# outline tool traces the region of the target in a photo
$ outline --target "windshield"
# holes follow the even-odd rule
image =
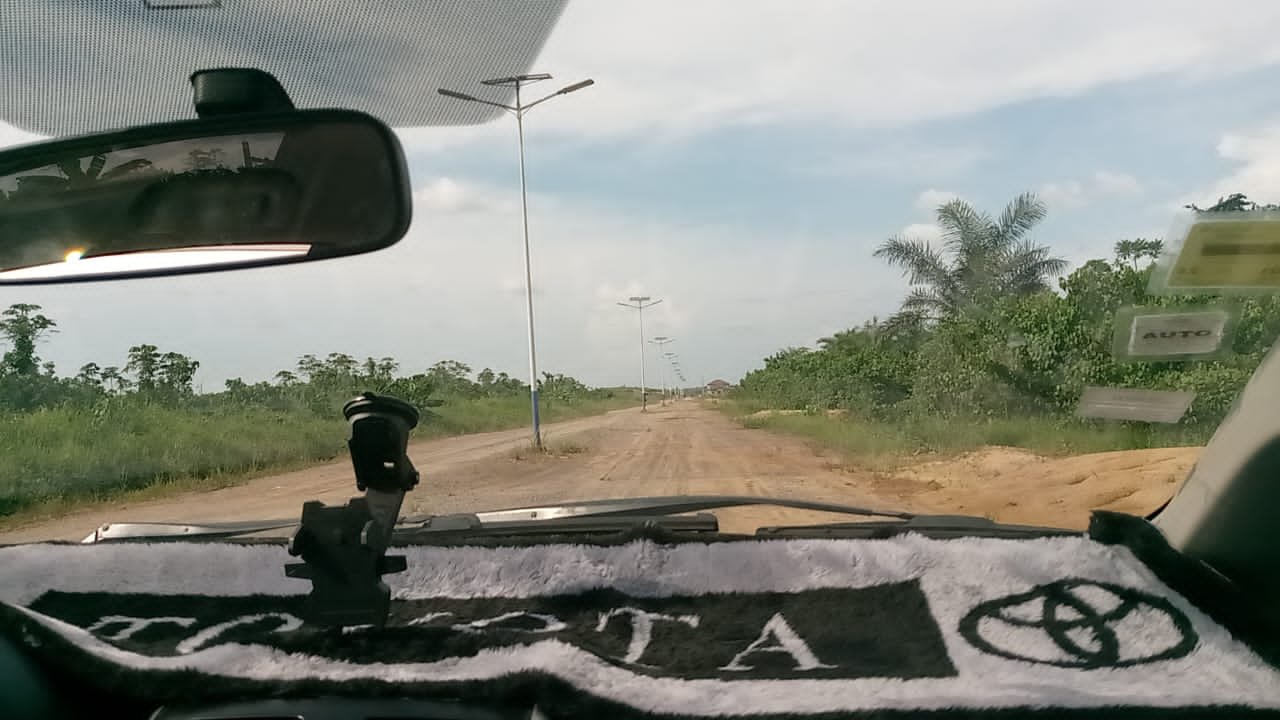
[[[1280,333],[1273,203],[1280,200],[1280,107],[1269,5],[1226,13],[1209,4],[1083,7],[1078,3],[706,3],[673,5],[571,2],[527,61],[510,67],[461,56],[428,88],[340,76],[344,43],[296,51],[323,54],[352,99],[365,85],[408,114],[417,103],[454,114],[435,125],[396,128],[413,178],[414,224],[401,243],[369,255],[280,267],[132,281],[3,288],[0,299],[0,542],[83,538],[104,522],[296,519],[307,499],[339,504],[356,493],[341,405],[365,390],[400,397],[422,412],[409,449],[423,480],[405,501],[405,514],[471,512],[605,498],[670,495],[753,495],[824,501],[906,512],[971,515],[1009,523],[1080,529],[1097,508],[1147,516],[1170,499]],[[718,510],[722,530],[850,518],[793,508]],[[5,143],[34,140],[34,113],[6,116]],[[56,112],[69,129],[94,112],[70,92]],[[166,80],[185,93],[185,73]]]

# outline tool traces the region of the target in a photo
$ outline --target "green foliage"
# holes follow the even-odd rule
[[[1043,448],[1055,432],[1064,437],[1099,436],[1102,442],[1068,441],[1070,447],[1107,447],[1182,439],[1203,441],[1227,414],[1252,373],[1280,333],[1280,297],[1250,297],[1233,302],[1238,314],[1231,354],[1220,360],[1188,362],[1123,362],[1112,355],[1116,312],[1125,306],[1192,307],[1224,301],[1212,296],[1147,296],[1154,263],[1164,250],[1161,240],[1140,238],[1117,241],[1112,259],[1092,259],[1058,280],[1056,292],[1045,281],[1065,265],[1024,237],[1044,215],[1044,207],[1031,195],[1017,197],[996,220],[957,200],[937,210],[946,243],[941,250],[910,238],[891,237],[874,254],[905,271],[914,287],[897,315],[818,339],[818,349],[789,348],[765,359],[763,368],[748,373],[739,386],[737,401],[754,408],[847,410],[872,437],[895,437],[887,446],[921,449],[945,446],[948,441],[923,430],[934,423],[966,445],[1004,434],[1016,444]],[[1179,428],[1155,430],[1136,423],[1084,423],[1071,416],[1086,386],[1192,390],[1197,397]],[[1201,213],[1266,209],[1235,193]],[[802,427],[811,437],[826,418],[790,419],[758,421]],[[1017,431],[1019,427],[1040,428],[1030,435]],[[1001,429],[974,435],[973,428]],[[889,427],[908,428],[904,437]]]
[[[216,397],[200,396],[181,407],[170,407],[132,396],[103,398],[93,405],[66,405],[23,413],[0,414],[0,518],[46,503],[106,499],[125,491],[196,478],[213,478],[228,483],[248,473],[332,459],[345,454],[346,424],[339,415],[324,416],[303,410],[226,402]],[[527,424],[530,416],[527,395],[453,400],[441,406],[431,420],[413,431],[416,439],[509,429]],[[548,422],[604,412],[634,404],[629,398],[599,396],[573,404],[543,408]]]
[[[189,356],[145,343],[130,346],[122,367],[88,362],[71,377],[58,377],[34,352],[40,340],[57,325],[35,305],[19,304],[0,314],[0,332],[11,345],[0,365],[0,517],[42,503],[109,496],[123,491],[190,478],[230,478],[263,469],[332,458],[343,452],[347,433],[340,411],[344,402],[365,391],[394,395],[416,406],[423,416],[413,436],[421,438],[512,428],[529,422],[528,385],[486,368],[473,379],[468,365],[447,359],[420,373],[401,376],[399,363],[391,357],[358,359],[345,353],[300,356],[293,369],[279,370],[269,382],[230,378],[221,392],[196,394],[193,382],[201,363]],[[541,381],[543,417],[548,421],[600,412],[632,404],[630,397],[615,397],[613,391],[590,389],[572,377],[547,372]]]
[[[0,314],[0,333],[9,341],[10,349],[4,353],[0,366],[0,373],[27,376],[35,375],[40,365],[39,359],[36,354],[36,347],[43,335],[55,331],[56,323],[38,312],[42,309],[39,305],[20,303],[12,305]]]
[[[1233,193],[1225,197],[1220,197],[1216,203],[1208,208],[1203,209],[1194,204],[1187,204],[1186,208],[1198,212],[1230,212],[1260,210],[1273,210],[1280,209],[1280,206],[1273,204],[1265,204],[1261,205],[1248,199],[1244,193]]]
[[[31,412],[0,415],[0,518],[41,502],[70,498],[91,499],[178,479],[247,472],[306,459],[317,460],[335,457],[342,451],[345,435],[342,419],[284,413],[267,409],[210,404],[196,408],[167,407],[134,396],[105,398],[92,405],[65,404]]]
[[[1026,193],[1010,201],[997,220],[957,198],[941,206],[936,210],[936,222],[943,232],[944,246],[938,249],[917,238],[894,236],[885,241],[875,252],[875,256],[903,270],[913,287],[902,304],[902,308],[890,321],[890,325],[912,325],[948,317],[975,305],[981,305],[1002,297],[1036,292],[1047,287],[1047,279],[1066,268],[1066,261],[1050,255],[1048,249],[1027,241],[1026,234],[1045,217],[1046,207],[1032,194]]]
[[[872,413],[903,400],[909,392],[915,357],[890,344],[883,346],[870,344],[859,348],[844,347],[840,350],[814,351],[802,348],[784,350],[765,360],[765,369],[751,372],[740,381],[740,392],[767,403],[772,407],[788,409],[823,409],[846,408]]]

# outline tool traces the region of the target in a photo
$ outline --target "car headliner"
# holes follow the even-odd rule
[[[396,127],[475,124],[491,119],[499,110],[475,103],[459,103],[437,95],[436,87],[476,88],[480,79],[528,71],[560,16],[566,0],[528,0],[494,3],[450,2],[446,0],[382,0],[377,3],[354,3],[347,0],[310,0],[300,3],[266,0],[84,0],[66,3],[29,0],[6,3],[0,18],[0,55],[6,68],[0,83],[0,119],[27,131],[55,136],[194,117],[188,77],[194,70],[219,67],[255,67],[275,74],[299,108],[338,107],[365,111]],[[505,90],[477,88],[486,98],[506,102]]]

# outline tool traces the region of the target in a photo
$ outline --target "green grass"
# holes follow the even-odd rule
[[[512,461],[522,461],[540,458],[565,458],[587,452],[588,448],[579,442],[572,440],[565,440],[556,442],[546,442],[541,449],[535,447],[532,441],[514,448],[507,455]]]
[[[79,505],[122,497],[155,497],[170,492],[228,486],[268,472],[298,468],[344,456],[348,426],[340,417],[328,418],[308,412],[289,412],[238,406],[197,410],[118,402],[96,408],[58,408],[0,417],[0,527],[67,510]],[[414,440],[514,428],[529,423],[529,405],[525,396],[455,400],[433,409],[436,415],[415,429]],[[636,404],[628,397],[582,399],[570,404],[552,403],[541,411],[544,423],[596,414]]]
[[[891,469],[921,455],[952,455],[994,445],[1024,448],[1044,455],[1068,455],[1117,450],[1202,444],[1208,440],[1208,429],[1179,426],[1158,427],[1039,416],[992,418],[949,418],[908,416],[891,420],[871,420],[813,414],[752,416],[762,408],[752,402],[730,401],[717,404],[721,410],[738,419],[744,426],[795,435],[809,440],[821,447],[837,451],[853,466],[877,470]]]

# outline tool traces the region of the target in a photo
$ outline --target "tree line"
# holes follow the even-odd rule
[[[1067,262],[1027,236],[1046,215],[1045,205],[1029,192],[1016,198],[995,218],[958,199],[940,206],[935,214],[943,239],[939,247],[911,237],[891,236],[873,254],[904,273],[912,287],[896,313],[817,340],[817,348],[789,347],[765,359],[763,368],[748,373],[740,382],[740,395],[771,407],[818,410],[840,408],[865,417],[891,418],[918,413],[947,416],[1072,415],[1086,385],[1195,391],[1196,396],[1185,422],[1211,428],[1223,418],[1280,331],[1280,299],[1268,295],[1232,299],[1238,317],[1231,339],[1232,353],[1219,359],[1187,362],[1127,362],[1112,355],[1116,313],[1125,306],[1194,307],[1224,302],[1220,296],[1147,295],[1147,288],[1164,244],[1158,239],[1135,238],[1116,241],[1111,257],[1092,259],[1063,277]],[[1187,206],[1195,212],[1223,212],[1262,209],[1242,194],[1232,194],[1208,208]]]
[[[223,390],[199,394],[193,383],[201,362],[185,354],[145,343],[129,347],[122,364],[85,363],[73,376],[59,376],[53,363],[44,361],[37,352],[40,344],[58,331],[58,324],[36,304],[16,303],[0,313],[0,333],[9,347],[0,358],[0,411],[21,412],[63,406],[89,406],[106,401],[124,401],[208,409],[219,404],[254,405],[282,411],[304,410],[320,414],[336,414],[344,401],[363,391],[386,393],[406,400],[429,416],[430,409],[454,399],[494,398],[529,394],[528,383],[485,367],[475,374],[469,365],[455,360],[439,361],[421,373],[401,374],[399,361],[391,357],[358,359],[343,352],[301,355],[293,367],[276,372],[271,381],[247,382],[241,378],[226,379]],[[582,398],[607,396],[610,390],[593,390],[570,376],[544,372],[537,385],[545,404],[571,403]]]

